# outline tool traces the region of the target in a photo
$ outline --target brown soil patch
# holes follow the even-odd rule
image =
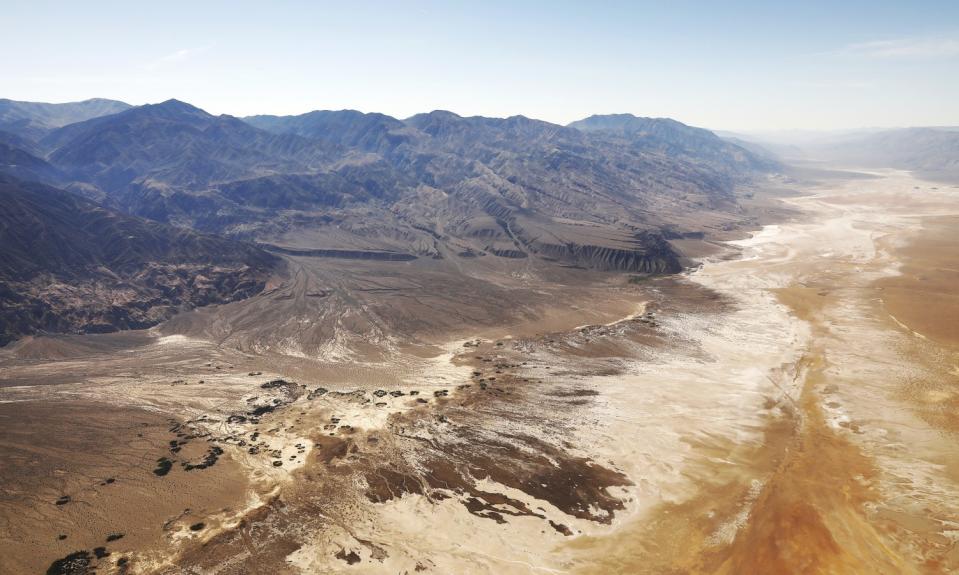
[[[893,251],[906,263],[900,270],[903,275],[887,278],[876,283],[882,290],[881,297],[887,312],[914,331],[941,344],[959,348],[959,230],[959,217],[954,216],[924,218],[922,222],[922,229],[913,234],[909,244]]]
[[[202,460],[211,446],[199,439],[181,446],[180,453],[172,454],[170,441],[179,442],[167,418],[139,409],[92,403],[43,401],[0,404],[0,425],[3,429],[0,448],[0,573],[42,573],[55,562],[79,550],[90,551],[92,565],[113,565],[131,551],[165,548],[167,534],[224,510],[242,505],[248,485],[238,466],[223,454],[213,466],[187,471],[178,462],[165,476],[154,474],[159,459],[165,457],[178,461],[181,455]],[[100,546],[110,555],[96,559],[95,549]]]

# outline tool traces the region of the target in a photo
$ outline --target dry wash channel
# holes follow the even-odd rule
[[[954,408],[959,392],[959,374],[954,319],[959,312],[954,291],[959,255],[959,239],[947,224],[959,214],[959,190],[885,171],[867,180],[834,181],[790,202],[806,213],[799,221],[767,227],[742,245],[743,259],[708,265],[693,276],[722,293],[767,294],[776,298],[811,330],[796,361],[787,367],[796,384],[768,402],[779,407],[762,428],[761,440],[717,447],[716,443],[688,442],[701,455],[686,471],[694,478],[690,493],[660,504],[610,535],[573,543],[583,554],[579,562],[583,572],[662,573],[951,573],[959,569],[956,541],[959,512],[959,459]]]

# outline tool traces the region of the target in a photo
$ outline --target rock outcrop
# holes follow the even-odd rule
[[[279,261],[276,257],[249,245],[118,214],[65,191],[0,175],[0,346],[20,336],[35,333],[96,333],[151,326],[183,309],[241,299],[260,292]]]

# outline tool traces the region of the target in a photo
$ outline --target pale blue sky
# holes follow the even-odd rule
[[[563,123],[595,113],[629,112],[639,115],[664,116],[715,129],[749,130],[814,129],[916,125],[959,125],[959,1],[815,1],[503,2],[373,2],[195,1],[133,2],[0,0],[0,97],[58,102],[105,96],[137,104],[179,98],[213,112],[245,115],[257,113],[292,114],[317,109],[351,108],[403,117],[434,109],[448,109],[464,115],[507,116],[517,114]]]

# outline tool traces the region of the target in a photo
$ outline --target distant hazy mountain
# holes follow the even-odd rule
[[[180,309],[238,299],[260,292],[277,262],[276,258],[252,246],[115,213],[65,191],[0,175],[0,346],[21,335],[39,332],[102,332],[153,325]]]
[[[916,127],[881,131],[852,135],[815,146],[811,149],[823,157],[857,166],[874,167],[891,167],[915,171],[925,176],[959,181],[959,128],[933,127]]]
[[[70,124],[106,115],[114,114],[129,108],[128,104],[118,101],[97,98],[83,101],[58,104],[16,101],[7,99],[0,99],[0,130],[14,133],[30,140],[38,140],[51,130]]]
[[[398,145],[402,139],[404,125],[401,121],[386,115],[377,113],[364,113],[352,110],[324,111],[311,112],[296,116],[280,116],[262,115],[243,118],[243,120],[258,128],[279,134],[291,134],[323,140],[347,148],[356,148],[366,151],[381,151],[386,147]]]
[[[606,115],[594,115],[571,123],[567,126],[583,131],[599,132],[601,131],[618,133],[638,137],[648,137],[666,142],[695,142],[714,141],[719,138],[708,130],[689,126],[669,118],[658,118],[638,117],[631,114],[610,114]]]
[[[783,158],[781,154],[783,148],[773,145],[769,145],[765,142],[761,142],[749,136],[727,131],[715,131],[714,133],[726,142],[740,147],[748,151],[757,157],[771,163],[778,164],[782,162]]]

